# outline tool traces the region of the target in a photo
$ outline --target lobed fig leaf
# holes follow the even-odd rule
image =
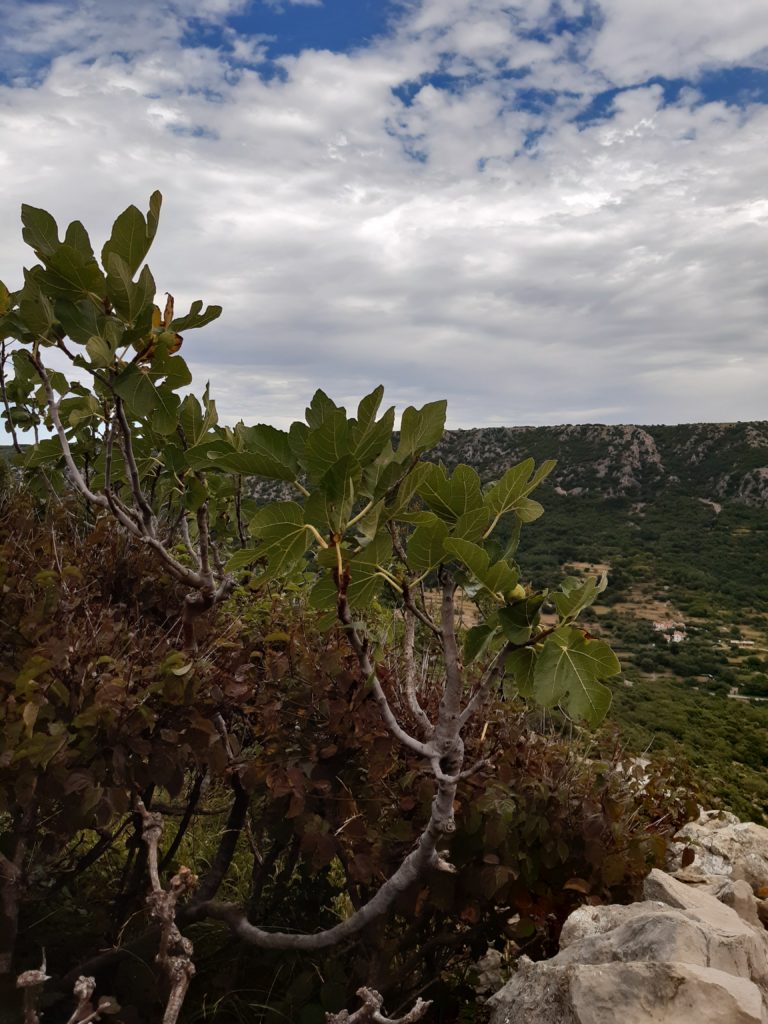
[[[610,706],[611,692],[601,681],[620,673],[620,665],[613,651],[602,641],[586,638],[581,631],[570,626],[558,630],[547,639],[537,659],[534,674],[534,695],[537,701],[548,708],[560,703],[572,717],[585,720],[592,726],[599,724]]]

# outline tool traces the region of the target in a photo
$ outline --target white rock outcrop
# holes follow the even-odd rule
[[[492,1024],[693,1024],[768,1024],[768,933],[708,892],[693,888],[657,869],[645,880],[645,901],[626,906],[582,907],[570,916],[563,929],[559,954],[546,962],[534,963],[524,958],[512,978],[489,1001]]]
[[[706,810],[701,812],[697,821],[686,824],[675,836],[678,864],[684,848],[688,848],[694,853],[694,859],[690,866],[692,872],[709,876],[723,876],[735,881],[739,880],[746,881],[756,894],[762,889],[768,889],[768,828],[749,822],[744,823],[729,812]]]

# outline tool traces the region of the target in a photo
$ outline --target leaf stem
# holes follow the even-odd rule
[[[402,595],[403,591],[402,588],[386,570],[382,569],[382,567],[377,565],[378,572],[375,574],[381,577],[394,589],[400,594]]]
[[[337,563],[337,570],[339,579],[341,579],[344,573],[342,555],[340,546],[337,541],[334,546],[335,547]]]
[[[483,541],[487,540],[497,525],[504,511],[500,511],[495,517],[490,525],[482,537]]]
[[[375,502],[371,499],[347,524],[347,529],[355,525],[363,518],[364,518],[373,507]]]
[[[313,525],[309,524],[305,524],[305,529],[311,532],[311,533],[323,549],[328,549],[329,545],[328,544],[319,532]]]

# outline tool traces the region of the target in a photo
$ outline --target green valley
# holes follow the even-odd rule
[[[518,553],[524,577],[538,585],[553,585],[564,569],[578,575],[608,571],[609,585],[599,605],[589,611],[590,630],[612,643],[622,661],[622,676],[611,684],[614,694],[609,720],[619,726],[622,741],[632,755],[680,755],[689,763],[704,800],[731,808],[744,819],[764,821],[768,818],[768,474],[768,423],[744,423],[728,425],[697,424],[668,427],[580,426],[524,428],[495,428],[448,432],[436,453],[450,465],[467,461],[490,480],[524,455],[558,459],[558,466],[540,494],[547,513],[529,529]]]

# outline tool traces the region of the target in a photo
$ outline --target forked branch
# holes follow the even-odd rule
[[[182,616],[185,646],[191,649],[196,647],[194,623],[199,616],[227,598],[234,587],[234,579],[225,573],[212,571],[209,556],[210,543],[207,504],[203,504],[197,514],[198,535],[196,551],[186,531],[185,538],[196,568],[191,568],[178,560],[158,536],[157,521],[143,488],[133,445],[132,429],[120,396],[114,395],[114,417],[106,414],[105,441],[105,480],[103,492],[93,489],[77,465],[60,414],[59,403],[55,396],[49,375],[38,351],[32,350],[28,355],[42,383],[49,415],[58,439],[69,476],[75,487],[89,504],[110,512],[121,526],[131,535],[151,548],[174,578],[190,589],[185,599]],[[128,475],[133,508],[128,507],[116,494],[112,482],[113,449],[117,438]]]
[[[326,1024],[413,1024],[424,1017],[432,1002],[418,998],[416,1003],[409,1013],[399,1018],[389,1018],[382,1014],[383,998],[377,991],[364,987],[357,989],[357,995],[361,1000],[363,1004],[359,1009],[350,1014],[348,1010],[343,1010],[338,1013],[326,1013]]]

